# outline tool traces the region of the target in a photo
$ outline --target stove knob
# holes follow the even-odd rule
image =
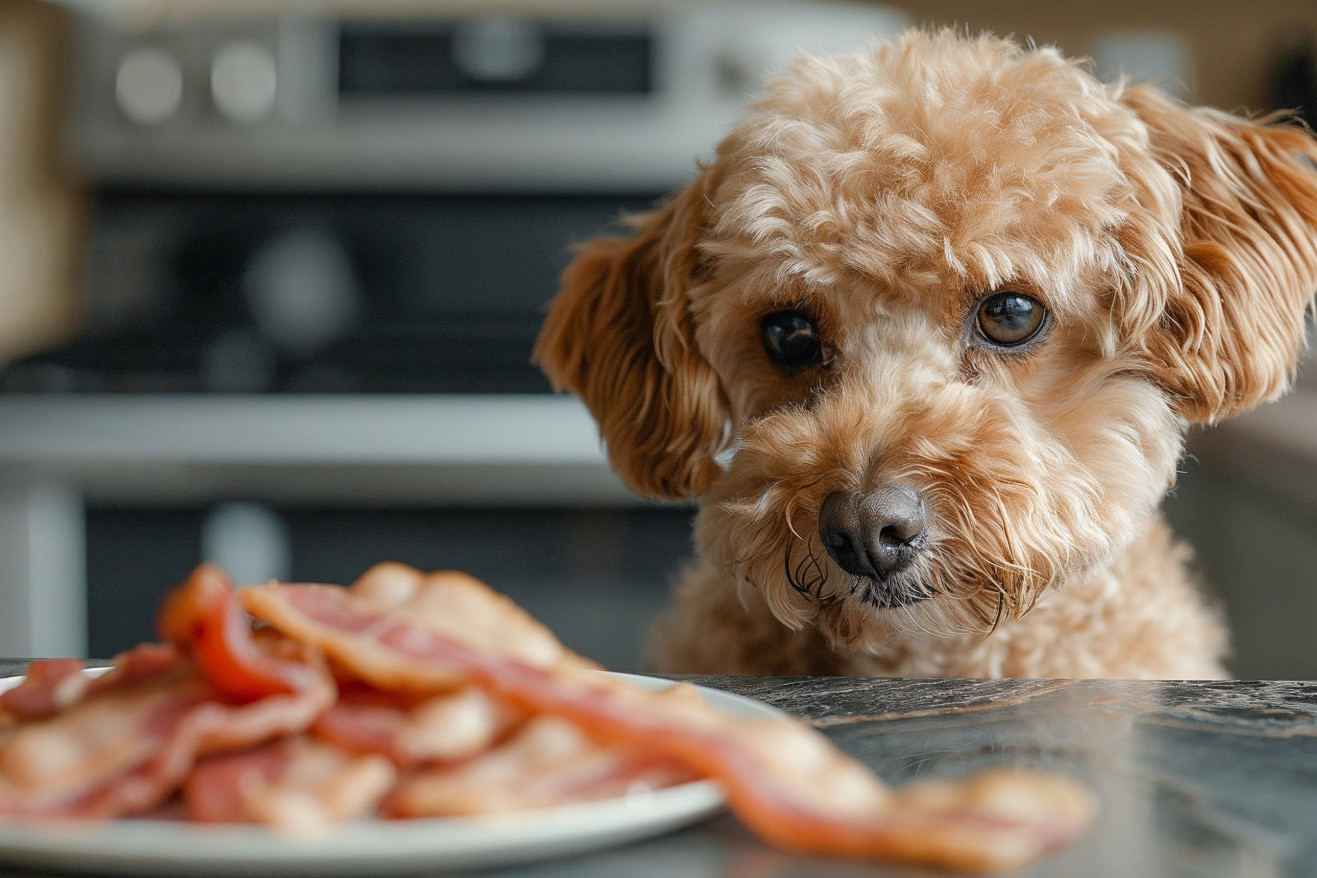
[[[544,60],[545,50],[545,38],[539,27],[532,21],[514,17],[486,17],[460,22],[453,33],[452,51],[459,71],[476,82],[509,83],[524,79],[536,71]]]
[[[332,233],[316,227],[293,227],[266,242],[253,254],[242,276],[242,292],[257,329],[285,355],[299,358],[312,356],[351,332],[361,311],[360,290],[352,257],[345,243]]]
[[[277,62],[271,51],[256,41],[241,40],[227,43],[216,52],[212,64],[210,81],[212,98],[216,107],[231,121],[241,124],[253,124],[269,116],[275,108],[278,88]]]
[[[141,47],[130,52],[120,61],[115,80],[115,95],[119,110],[131,121],[145,126],[163,123],[176,114],[181,105],[183,90],[183,72],[179,61],[171,54],[159,48]]]

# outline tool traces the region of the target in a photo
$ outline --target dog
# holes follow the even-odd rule
[[[629,234],[590,240],[574,255],[546,317],[534,356],[556,388],[577,393],[595,415],[614,470],[640,495],[701,500],[694,527],[698,559],[677,582],[674,608],[656,624],[649,661],[662,672],[936,677],[1217,678],[1226,675],[1227,625],[1190,570],[1190,550],[1172,536],[1158,507],[1175,480],[1188,425],[1216,422],[1283,393],[1304,347],[1305,312],[1317,284],[1317,144],[1304,128],[1179,104],[1147,84],[1105,84],[1055,50],[949,31],[916,31],[854,55],[802,57],[769,84],[689,185],[629,223]]]

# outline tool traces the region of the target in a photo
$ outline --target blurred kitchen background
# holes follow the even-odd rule
[[[1317,108],[1317,6],[1306,0],[1135,1],[913,0],[903,3],[382,0],[353,3],[259,0],[83,0],[57,5],[31,0],[0,0],[0,655],[110,654],[149,636],[159,596],[202,558],[221,561],[243,582],[275,577],[347,583],[380,559],[469,571],[515,597],[577,649],[621,670],[640,667],[640,641],[689,550],[690,507],[635,500],[608,474],[591,420],[573,398],[554,397],[528,358],[543,307],[572,246],[686,181],[768,70],[803,48],[845,49],[912,24],[956,24],[1035,40],[1092,58],[1099,74],[1153,78],[1180,98],[1230,109]],[[1228,611],[1236,637],[1235,673],[1245,677],[1317,678],[1317,378],[1290,400],[1192,438],[1181,485],[1166,507]]]

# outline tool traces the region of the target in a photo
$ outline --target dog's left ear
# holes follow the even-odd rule
[[[714,458],[726,443],[726,406],[717,376],[697,348],[687,293],[701,270],[696,246],[717,174],[711,167],[690,185],[655,210],[632,219],[632,238],[603,237],[584,244],[564,273],[559,294],[552,302],[533,355],[556,389],[573,391],[587,404],[598,423],[614,470],[636,492],[662,500],[699,497],[721,470]]]
[[[1149,131],[1151,151],[1130,149],[1123,159],[1142,206],[1119,233],[1132,262],[1129,286],[1121,290],[1116,309],[1127,338],[1140,348],[1151,377],[1173,397],[1178,413],[1191,422],[1213,422],[1278,396],[1289,384],[1303,344],[1306,308],[1317,288],[1317,169],[1303,160],[1317,161],[1317,143],[1308,131],[1292,125],[1249,121],[1217,111],[1180,105],[1147,86],[1133,86],[1122,90],[1118,99],[1137,114]]]

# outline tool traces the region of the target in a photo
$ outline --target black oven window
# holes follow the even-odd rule
[[[547,380],[529,363],[534,339],[574,245],[603,232],[624,214],[652,206],[657,194],[373,194],[146,193],[104,191],[95,200],[97,234],[89,245],[86,335],[69,345],[10,364],[0,376],[0,386],[11,391],[154,392],[531,393],[548,391]]]

